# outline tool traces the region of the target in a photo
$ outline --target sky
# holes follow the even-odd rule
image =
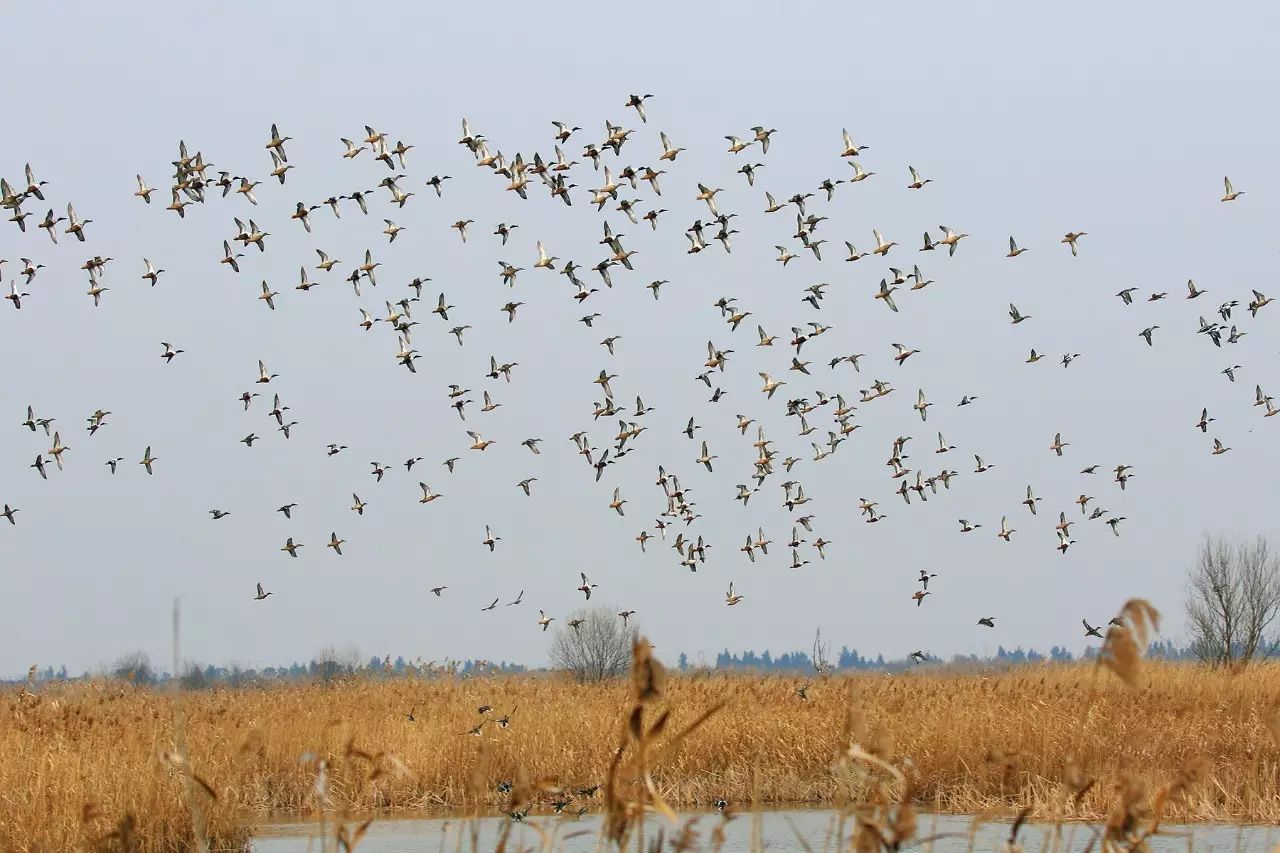
[[[0,222],[4,292],[26,256],[43,265],[20,312],[0,304],[0,502],[19,507],[16,526],[0,523],[0,673],[19,674],[32,664],[92,669],[136,648],[168,661],[171,601],[182,600],[184,658],[262,666],[309,658],[327,644],[410,658],[482,657],[543,664],[552,635],[537,628],[539,608],[563,623],[582,603],[578,572],[599,584],[591,601],[628,609],[659,649],[711,660],[719,649],[809,648],[814,632],[866,653],[992,653],[998,645],[1085,648],[1081,619],[1104,623],[1129,596],[1148,597],[1165,615],[1164,635],[1181,638],[1185,573],[1203,533],[1277,534],[1269,502],[1278,456],[1252,389],[1277,385],[1274,307],[1248,318],[1249,289],[1274,290],[1279,183],[1270,102],[1280,74],[1267,39],[1280,16],[1268,3],[1166,4],[1160,16],[1100,2],[1077,2],[1069,15],[1024,4],[810,4],[790,15],[764,4],[649,4],[591,12],[573,5],[380,3],[376,15],[340,3],[215,3],[175,16],[157,1],[117,7],[18,4],[6,12],[11,132],[0,138],[0,173],[16,185],[27,161],[48,184],[29,225],[71,201],[88,224],[85,244]],[[624,189],[641,210],[667,208],[656,231],[587,202],[604,173],[576,165],[573,207],[549,198],[535,177],[522,201],[457,143],[463,116],[506,155],[552,154],[553,119],[584,127],[563,148],[575,160],[609,120],[635,131],[613,164],[659,165],[659,130],[686,149],[662,178],[662,195]],[[401,186],[417,194],[400,210],[379,189],[365,217],[348,201],[339,220],[318,209],[312,235],[288,218],[296,203],[372,187],[389,172],[368,153],[346,161],[339,137],[361,139],[366,123],[412,145]],[[256,205],[215,195],[180,219],[163,208],[180,138],[220,169],[262,180]],[[709,560],[691,574],[660,538],[642,554],[634,539],[666,506],[655,479],[660,463],[691,491]],[[591,419],[600,369],[612,372],[619,405],[653,405],[635,449],[597,481],[568,438],[581,429],[603,450],[617,430],[616,418]],[[856,403],[858,431],[820,463],[808,445],[831,429],[830,407],[809,416],[818,433],[802,439],[784,400],[821,391]],[[414,311],[418,374],[397,366],[391,329],[358,329],[359,306],[380,317],[414,277],[431,277]],[[908,468],[960,471],[950,490],[905,507],[884,462],[895,436],[910,435]],[[779,468],[745,507],[732,498],[752,472],[754,434],[735,430],[739,413],[763,423],[781,457],[802,457],[789,476]],[[696,183],[720,187],[719,209],[736,213],[733,250],[686,255],[685,227],[709,216]],[[764,194],[814,192],[823,262],[798,246],[793,208],[766,216]],[[66,466],[43,482],[29,464],[51,441],[20,426],[28,404],[62,430]],[[936,282],[887,309],[872,297],[887,268],[919,265]],[[236,216],[270,231],[263,254],[249,247],[239,275],[217,262]],[[604,220],[638,253],[606,289],[594,272]],[[830,548],[796,571],[785,546],[794,518],[807,511]],[[1218,350],[1195,328],[1227,298],[1242,301],[1232,319],[1248,336]],[[532,268],[538,239],[601,291],[579,306],[565,277]],[[847,127],[874,177],[824,198],[817,183],[852,173],[839,155]],[[790,372],[789,327],[814,321],[833,328],[803,348],[813,376]],[[716,404],[699,380],[708,341],[732,351]],[[768,150],[729,154],[724,137],[760,124],[778,129]],[[275,183],[265,145],[273,121],[290,137],[287,184]],[[901,243],[886,257],[843,263],[842,241],[870,250],[872,227]],[[943,223],[968,234],[953,257],[916,250]],[[342,280],[367,247],[382,264],[360,298]],[[109,255],[102,306],[94,308],[80,263]],[[1118,537],[1072,503],[1082,491],[1124,522]],[[776,545],[752,564],[736,548],[761,525]],[[724,295],[752,314],[734,333],[711,304]],[[298,424],[287,441],[266,413],[275,392]],[[791,514],[781,504],[783,480],[798,480],[813,501]],[[1058,510],[1078,519],[1068,554],[1055,551]],[[447,404],[448,384],[473,389],[465,424]],[[490,356],[519,363],[509,383],[484,378]],[[920,568],[938,573],[921,608],[911,600]],[[898,390],[870,404],[855,401],[876,377]],[[760,393],[759,370],[788,382],[771,402]],[[879,500],[883,523],[861,523],[858,498]],[[650,94],[647,124],[623,104],[630,93]],[[831,284],[818,312],[800,300],[814,282]],[[1123,493],[1105,472],[1124,462],[1137,472]],[[159,189],[149,206],[132,196],[137,173]],[[498,280],[500,259],[524,267],[511,291]],[[314,270],[317,247],[344,261],[331,275]],[[428,311],[441,290],[455,306],[448,324]],[[140,279],[144,256],[166,270],[154,289]],[[919,388],[935,403],[925,424],[911,408]],[[113,413],[92,438],[83,420],[98,407]],[[717,457],[712,473],[693,463],[704,438]],[[891,361],[893,341],[922,350],[900,367]],[[483,453],[468,450],[468,428],[498,442]],[[1044,499],[1035,518],[1020,504],[1029,483]],[[280,294],[275,312],[256,299],[264,279]],[[1075,259],[1059,241],[1066,231],[1086,231]],[[780,338],[772,349],[756,348],[755,321]],[[491,232],[499,221],[520,225],[505,248]],[[827,360],[864,352],[861,374]],[[1192,427],[1204,405],[1216,419],[1207,436]],[[423,182],[433,174],[452,175],[439,199]],[[1220,204],[1224,173],[1246,194]],[[1008,544],[994,536],[1004,514],[1018,531]],[[780,243],[802,254],[784,268],[774,260]],[[332,531],[347,540],[341,558],[323,547]],[[908,191],[908,164],[934,182]],[[626,499],[624,518],[607,507],[615,485]],[[525,301],[512,324],[497,308],[509,300]],[[137,463],[148,445],[158,459],[151,477]],[[294,291],[301,264],[320,288]],[[280,377],[255,386],[258,358]],[[394,466],[380,484],[368,473],[373,460]],[[445,496],[421,506],[419,479]],[[1047,449],[1057,431],[1070,443],[1060,459]],[[279,550],[288,536],[304,545],[295,561]],[[693,442],[679,433],[691,415],[702,427]],[[475,219],[465,245],[449,224]],[[492,553],[481,544],[487,523],[501,539]],[[262,391],[247,413],[236,399],[244,390]],[[750,188],[738,166],[764,162]],[[1010,234],[1031,251],[1005,259]],[[384,217],[406,229],[388,246]],[[362,517],[349,511],[353,491],[369,504]],[[958,449],[935,456],[938,430]],[[161,340],[186,351],[166,365]],[[471,324],[460,348],[447,328]],[[1209,293],[1186,301],[1187,278]],[[1009,301],[1032,319],[1011,325]],[[479,412],[484,389],[502,408]],[[996,467],[974,475],[974,452]],[[656,303],[645,284],[668,279]],[[725,607],[729,581],[745,600]],[[1113,294],[1139,287],[1129,308]],[[1159,324],[1152,348],[1137,333]],[[613,357],[598,342],[621,334]],[[961,535],[959,517],[985,525]],[[1212,457],[1214,436],[1234,449]],[[519,443],[544,438],[537,457]],[[1219,371],[1243,364],[1233,385]],[[275,594],[252,601],[257,581]],[[531,498],[514,484],[534,476]],[[292,521],[274,509],[296,501]]]

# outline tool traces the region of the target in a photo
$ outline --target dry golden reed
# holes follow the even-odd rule
[[[1135,684],[1139,676],[1142,649],[1147,647],[1150,636],[1159,630],[1159,613],[1149,602],[1137,598],[1128,600],[1110,627],[1105,638],[1098,660],[1099,665],[1105,666],[1130,685]]]
[[[548,810],[552,802],[567,803],[565,813],[638,803],[642,810],[707,806],[719,797],[742,809],[754,803],[800,802],[847,805],[858,814],[859,848],[915,832],[914,808],[972,814],[1033,810],[1032,819],[1107,819],[1109,838],[1138,837],[1160,821],[1229,819],[1280,822],[1280,745],[1275,740],[1280,664],[1263,664],[1236,673],[1146,660],[1136,680],[1123,652],[1115,655],[1117,678],[1101,677],[1090,664],[1029,666],[1006,672],[863,674],[814,679],[782,676],[667,674],[645,648],[631,678],[602,685],[580,685],[555,677],[359,680],[330,684],[289,684],[191,693],[182,697],[187,763],[176,757],[172,696],[119,681],[52,685],[0,693],[0,850],[189,849],[193,818],[183,791],[187,769],[214,849],[234,849],[266,813],[331,811],[358,824],[372,814],[438,808]],[[1124,626],[1132,640],[1152,614],[1135,610]],[[497,791],[499,781],[513,782],[511,793]],[[494,722],[514,709],[507,727]]]

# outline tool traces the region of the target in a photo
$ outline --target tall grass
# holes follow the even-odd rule
[[[1280,750],[1270,734],[1280,690],[1280,665],[1259,665],[1236,674],[1183,665],[1146,663],[1130,683],[1090,665],[1049,665],[967,675],[921,670],[894,677],[864,674],[823,678],[706,675],[665,677],[639,700],[633,682],[581,685],[553,677],[396,679],[212,690],[181,697],[194,797],[214,849],[236,849],[267,813],[330,810],[372,814],[390,810],[522,808],[498,783],[510,780],[538,813],[567,800],[566,811],[617,806],[609,782],[641,791],[650,808],[784,802],[843,803],[866,801],[870,776],[849,773],[849,761],[883,761],[904,779],[895,790],[921,808],[960,813],[1031,810],[1036,819],[1102,819],[1126,796],[1148,803],[1162,789],[1166,819],[1280,821]],[[104,681],[10,691],[0,698],[0,849],[67,850],[119,843],[125,834],[143,850],[188,849],[194,838],[181,767],[175,765],[174,696],[119,682]],[[649,758],[635,761],[642,741]]]

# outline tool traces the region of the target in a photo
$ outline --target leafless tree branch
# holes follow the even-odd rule
[[[1267,638],[1267,633],[1280,615],[1280,556],[1272,550],[1266,537],[1258,536],[1251,542],[1233,542],[1220,535],[1208,534],[1203,541],[1195,563],[1188,573],[1186,612],[1192,647],[1201,660],[1217,666],[1230,666],[1272,653],[1280,644],[1280,637]]]
[[[599,607],[586,610],[576,611],[555,634],[549,656],[552,667],[570,672],[578,681],[595,682],[618,676],[626,671],[631,659],[631,634],[620,618],[609,607]],[[571,627],[569,622],[581,620],[577,627]]]

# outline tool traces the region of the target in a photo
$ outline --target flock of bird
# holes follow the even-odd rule
[[[374,288],[392,288],[379,310],[357,303],[360,331],[386,330],[389,368],[418,373],[424,334],[464,347],[473,323],[518,323],[525,301],[513,297],[531,276],[561,276],[586,328],[608,324],[593,308],[612,287],[645,287],[657,301],[670,281],[632,277],[644,265],[634,242],[609,219],[605,209],[653,232],[681,232],[687,253],[732,252],[741,232],[716,183],[677,179],[679,148],[665,132],[648,132],[647,93],[624,100],[637,123],[629,127],[606,120],[604,137],[588,138],[583,128],[556,121],[545,143],[552,151],[508,156],[464,118],[458,142],[499,191],[592,207],[602,215],[598,257],[578,261],[557,256],[537,234],[523,265],[498,258],[496,281],[506,295],[491,317],[466,316],[423,276],[405,283],[380,281],[381,255],[412,249],[395,217],[408,204],[449,200],[449,174],[409,180],[407,155],[415,146],[366,125],[364,137],[340,140],[333,158],[374,163],[384,171],[375,185],[294,204],[286,222],[267,219],[258,203],[289,191],[291,137],[271,126],[256,179],[220,169],[182,141],[163,192],[136,176],[136,203],[186,219],[191,206],[230,205],[233,230],[219,240],[225,276],[241,276],[271,244],[270,227],[322,231],[358,214],[383,218],[386,243],[348,263],[316,246],[314,262],[298,264],[298,293],[342,281],[360,301]],[[843,449],[865,418],[891,408],[896,384],[870,374],[856,394],[811,389],[819,364],[834,376],[860,381],[867,353],[840,351],[832,326],[812,319],[794,323],[785,335],[733,296],[721,296],[706,308],[733,345],[708,342],[694,381],[706,384],[710,417],[732,420],[754,456],[730,500],[773,500],[793,516],[789,531],[773,540],[758,523],[736,541],[741,560],[753,563],[781,553],[792,571],[831,555],[835,541],[819,529],[801,478],[809,466],[825,463]],[[698,416],[680,417],[690,452],[656,467],[656,500],[642,502],[606,480],[645,439],[652,407],[607,366],[623,338],[617,329],[600,340],[602,366],[587,387],[596,400],[579,414],[589,424],[555,441],[571,441],[587,476],[603,484],[602,510],[640,519],[634,546],[650,554],[657,539],[678,566],[695,573],[708,562],[713,545],[702,529],[688,469],[714,471],[721,458],[699,434]],[[878,174],[863,167],[863,151],[846,129],[830,151],[843,176],[779,194],[753,188],[763,178],[775,129],[762,125],[727,136],[726,161],[753,197],[762,192],[765,214],[778,216],[778,268],[830,263],[824,205]],[[43,299],[41,251],[76,252],[94,244],[94,219],[81,217],[73,204],[48,201],[57,184],[38,179],[30,164],[18,184],[0,181],[0,206],[26,242],[16,265],[0,258],[0,280],[19,322]],[[943,407],[981,406],[985,393],[944,403],[918,386],[906,405],[937,440],[899,435],[886,450],[884,495],[858,498],[857,513],[867,525],[887,520],[885,501],[901,499],[899,511],[944,495],[995,467],[976,452],[972,470],[952,468],[960,450],[932,427]],[[946,260],[966,251],[967,233],[945,225],[924,232],[915,250],[872,229],[868,252],[846,239],[844,263],[875,266],[878,282],[864,292],[868,310],[911,311],[933,281],[914,259]],[[418,482],[423,506],[448,497],[427,481],[452,477],[466,454],[492,454],[496,441],[485,437],[473,414],[494,412],[502,385],[519,381],[519,362],[489,357],[489,372],[448,386],[444,403],[454,411],[469,441],[437,463],[416,455],[403,461],[404,472],[432,470]],[[811,450],[799,456],[791,438],[770,437],[757,414],[722,415],[721,399],[735,346],[782,350],[773,371],[761,371],[757,406],[778,408]],[[1066,555],[1077,530],[1101,521],[1117,537],[1126,518],[1097,505],[1101,464],[1075,465],[1081,485],[1075,507],[1058,509],[1051,529],[1026,532]],[[71,437],[71,424],[28,406],[18,427],[46,441],[33,444],[33,475],[49,480],[90,453]],[[261,409],[286,440],[297,426],[278,376],[261,359],[237,400],[246,412]],[[1274,300],[1254,289],[1250,298],[1224,300],[1195,330],[1218,349],[1244,337],[1242,312],[1254,318]],[[994,527],[960,517],[959,532],[1011,541],[1017,524],[1038,525],[1044,500],[1029,483],[1020,507],[1013,504]],[[124,262],[95,253],[81,264],[93,306],[110,305],[112,271]],[[705,214],[683,227],[666,225],[662,203],[671,193],[705,204]],[[1030,250],[1087,253],[1087,231],[1066,230],[1059,247],[1025,246],[1008,237],[1010,264]],[[489,236],[503,255],[518,253],[507,241],[537,228],[541,210],[526,223],[496,223]],[[164,477],[164,459],[182,448],[146,447],[132,462],[149,476]],[[830,284],[820,281],[797,290],[797,311],[820,312]],[[927,193],[934,180],[907,165],[902,178],[903,192]],[[475,532],[476,546],[495,552],[504,542],[491,521]],[[160,342],[158,355],[173,370],[182,370],[184,350],[177,342]],[[151,287],[164,287],[166,269],[142,257],[140,278]],[[904,604],[923,607],[936,573],[921,570],[917,589]],[[474,245],[478,223],[462,217],[450,226],[462,244]],[[1056,431],[1042,451],[1058,458],[1070,454],[1070,435]],[[89,437],[108,427],[112,412],[97,409],[84,418]],[[1139,472],[1122,462],[1106,469],[1119,491]],[[258,299],[266,311],[278,311],[281,294],[264,279]],[[288,535],[279,550],[295,560],[314,546]],[[1266,418],[1277,414],[1273,399],[1258,386],[1252,402]],[[893,342],[892,360],[900,369],[921,350]],[[544,438],[529,435],[509,453],[539,455]],[[1215,420],[1204,407],[1186,426],[1204,433]],[[527,498],[537,496],[536,475],[511,480]],[[334,530],[321,547],[339,557],[347,541]],[[373,460],[369,473],[378,484],[398,466]],[[374,511],[355,489],[349,509],[358,516]],[[616,423],[617,431],[603,440],[590,436],[596,423]],[[748,600],[730,581],[723,600],[730,607]],[[1134,332],[1149,346],[1157,346],[1159,324]],[[1007,315],[1014,326],[1034,319],[1012,302]],[[1116,293],[1120,306],[1132,306],[1139,289],[1130,286]],[[599,585],[575,569],[585,601]],[[4,502],[2,517],[16,527],[21,507]],[[543,608],[533,626],[545,631],[557,619]],[[1185,300],[1200,299],[1207,292],[1188,280]],[[317,450],[331,457],[351,450],[335,442]],[[977,627],[995,628],[996,617],[974,613]],[[1226,180],[1223,204],[1243,196]],[[263,439],[255,429],[239,440],[248,447]],[[1223,454],[1232,449],[1214,437],[1210,453]],[[1065,369],[1082,354],[1066,352],[1059,361]],[[1032,348],[1025,361],[1033,365],[1047,356]],[[104,460],[112,476],[125,457]],[[255,601],[275,594],[258,582]],[[830,522],[854,513],[833,506]],[[1152,292],[1147,303],[1173,298],[1166,292]],[[213,523],[232,513],[212,507]],[[625,624],[637,611],[627,609],[616,614]],[[1239,364],[1221,371],[1233,383]],[[443,583],[429,590],[438,598],[449,588]],[[277,509],[288,520],[296,502]],[[908,442],[929,445],[909,454]],[[1099,630],[1083,620],[1087,637]],[[524,590],[506,606],[523,603]],[[477,610],[493,611],[500,598]]]

